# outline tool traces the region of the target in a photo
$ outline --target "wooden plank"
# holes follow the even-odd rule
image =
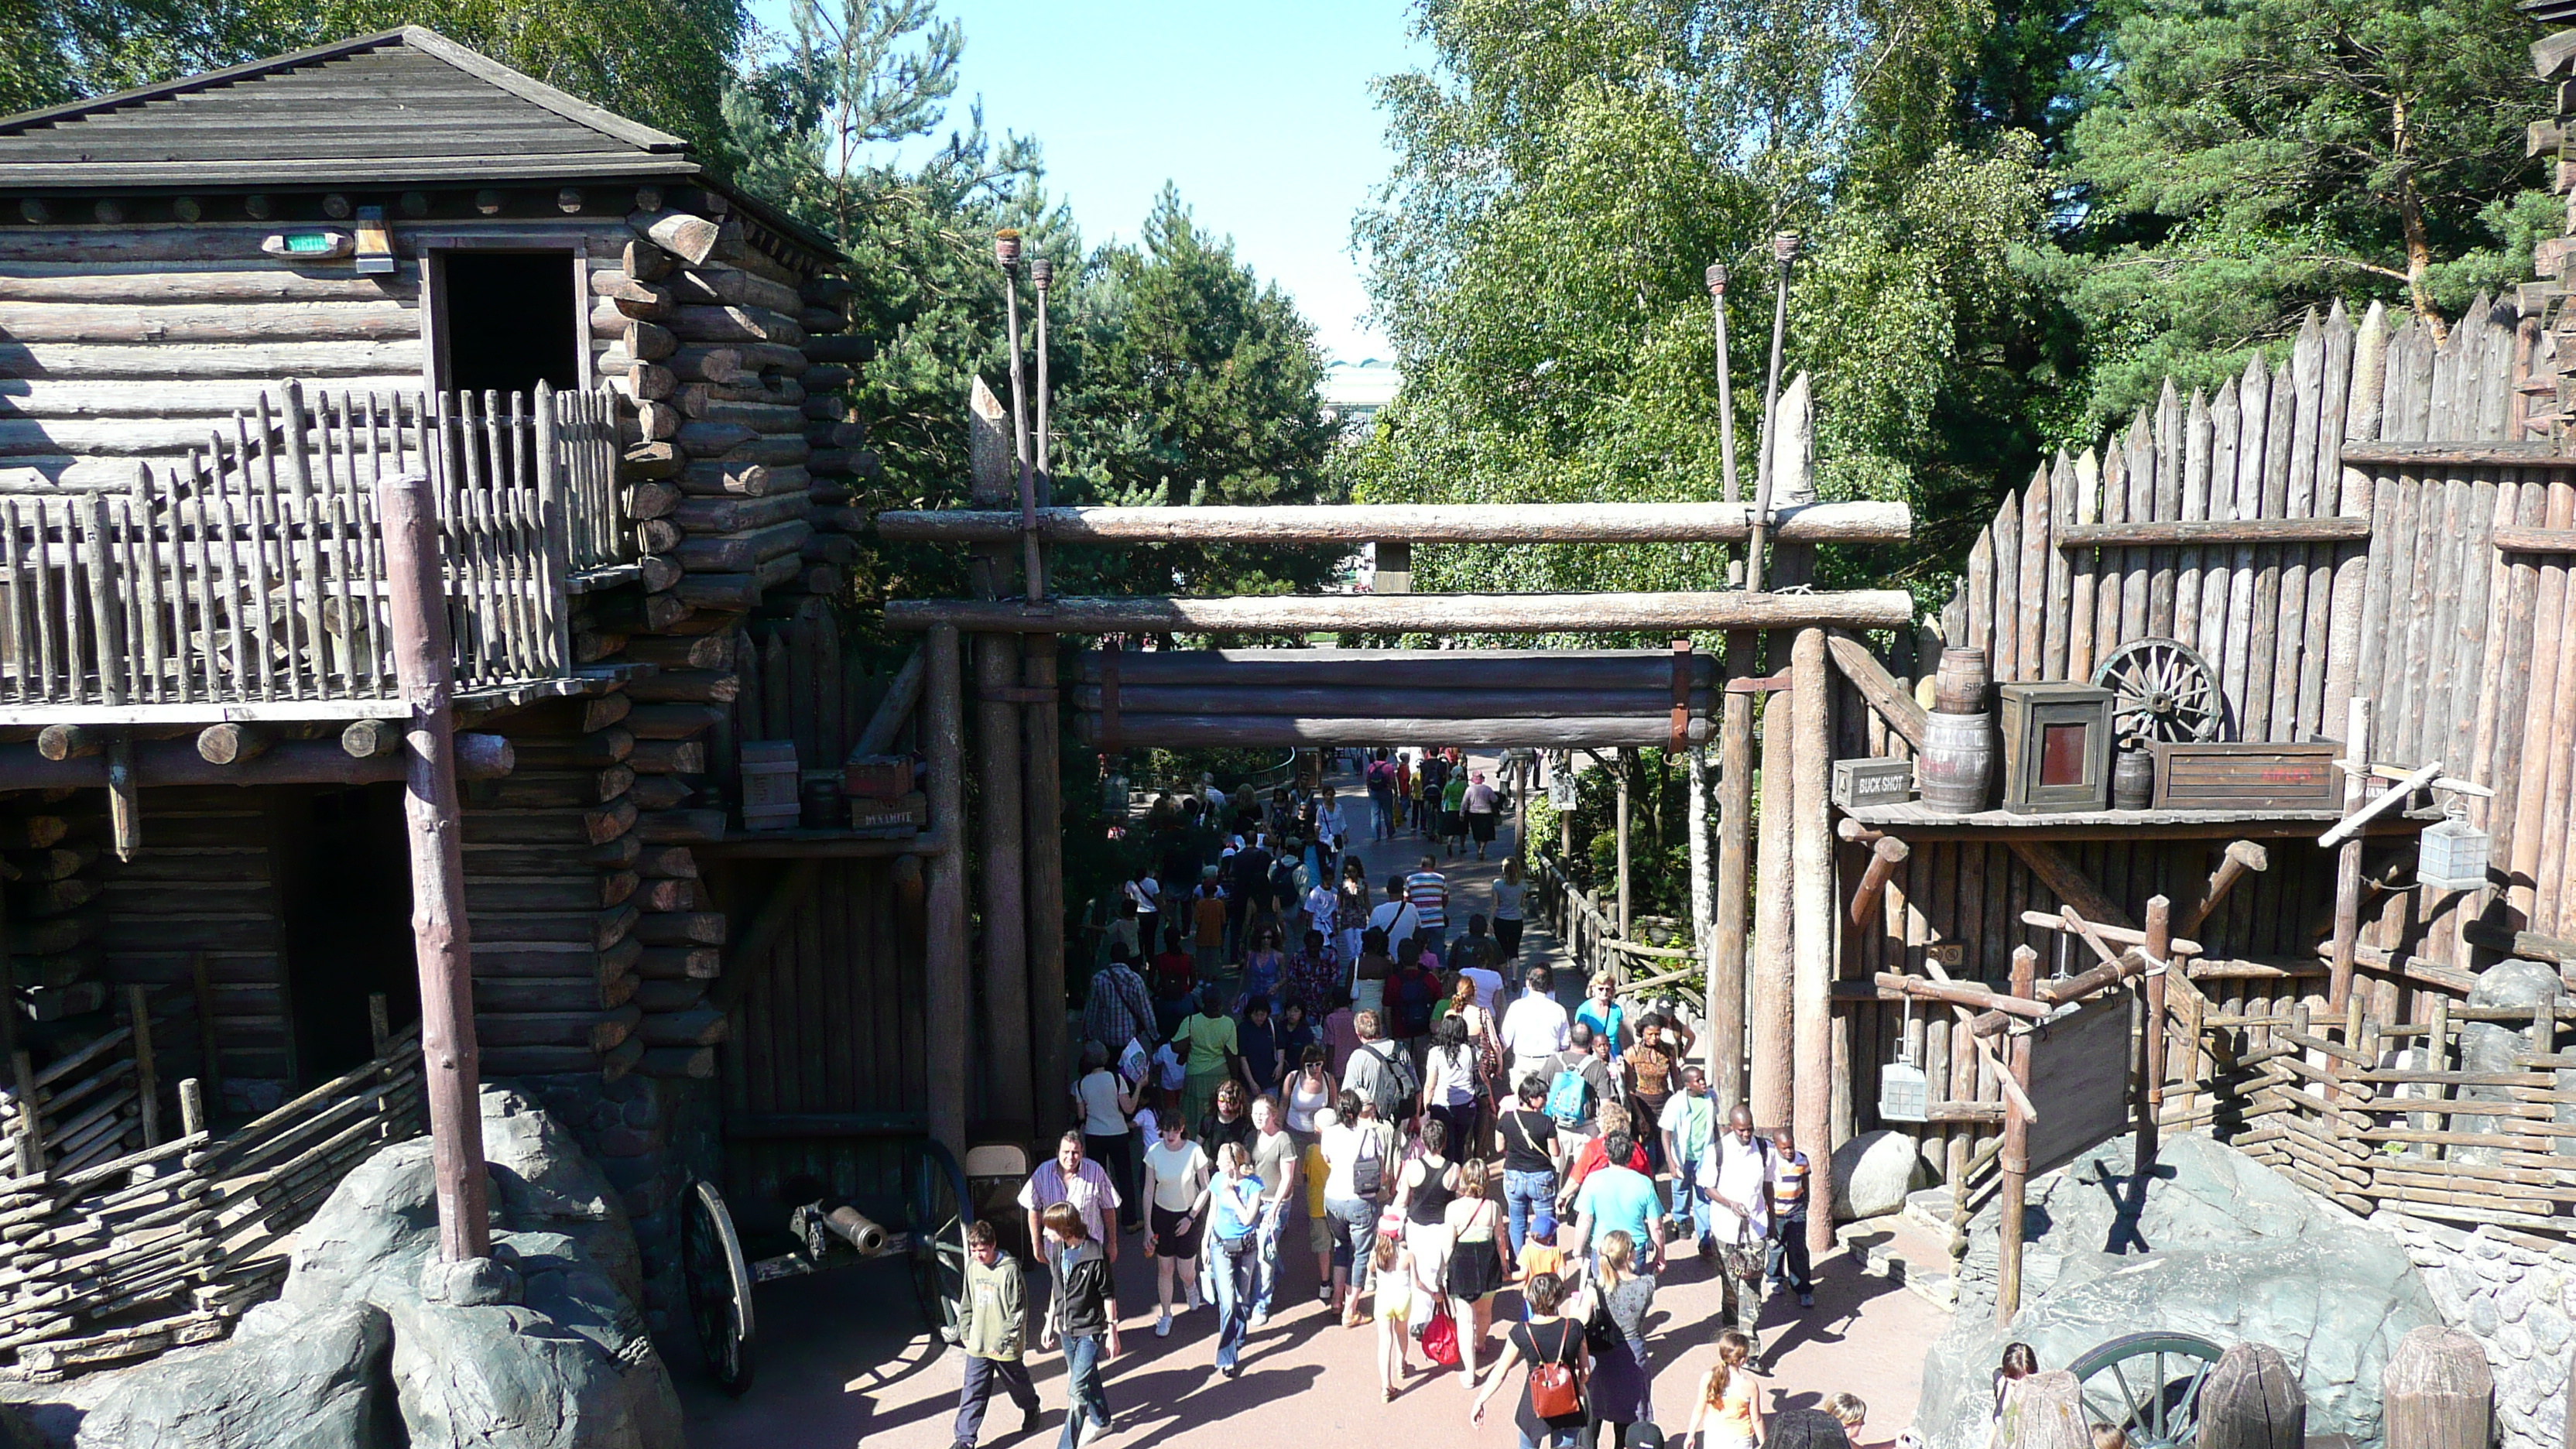
[[[2181,487],[2176,521],[2182,526],[2209,522],[2209,481],[2214,431],[2204,391],[2194,389],[2185,416]],[[2181,539],[2176,561],[2174,622],[2172,636],[2191,648],[2199,645],[2204,552],[2201,540]]]
[[[1250,507],[1058,507],[1037,509],[1037,535],[1049,543],[1166,543],[1170,542],[1353,543],[1372,541],[1524,543],[1745,542],[1752,506],[1739,503],[1509,504],[1505,505],[1353,505]],[[1777,506],[1769,537],[1776,543],[1891,542],[1911,536],[1911,517],[1905,504],[1862,501]],[[1023,522],[1018,510],[883,511],[871,520],[875,532],[886,539],[962,543],[1017,543]]]
[[[2531,742],[2549,761],[2537,811],[2527,817],[2541,826],[2540,850],[2530,872],[2534,905],[2527,914],[2535,929],[2566,934],[2571,904],[2560,887],[2571,861],[2567,832],[2550,824],[2567,820],[2576,796],[2576,658],[2576,630],[2568,629],[2569,601],[2576,581],[2563,561],[2554,565],[2545,557],[2542,565],[2540,606],[2535,633],[2535,652],[2553,655],[2551,666],[2534,670],[2530,711]],[[2576,477],[2559,473],[2549,485],[2552,526],[2576,524]],[[2518,839],[2514,856],[2518,871],[2525,854]],[[2556,574],[2556,607],[2552,607],[2552,574]],[[2529,811],[2533,803],[2527,795],[2523,807]]]
[[[2067,609],[2067,642],[2064,678],[2088,680],[2100,651],[2096,636],[2096,602],[2102,559],[2099,549],[2077,549],[2072,560]],[[2078,454],[2073,463],[2074,480],[2069,499],[2069,530],[2096,523],[2101,515],[2099,476],[2095,452],[2088,449]]]
[[[2170,377],[2166,379],[2160,391],[2153,427],[2152,450],[2154,470],[2152,517],[2161,521],[2180,521],[2183,489],[2182,456],[2185,441],[2181,405]],[[2160,637],[2175,637],[2177,625],[2178,553],[2172,545],[2153,547],[2150,553],[2149,630]]]
[[[2095,661],[2109,656],[2125,638],[2121,625],[2121,609],[2131,557],[2124,548],[2106,547],[2100,551],[2092,638]],[[2107,438],[2101,448],[2100,517],[2104,523],[2124,523],[2132,519],[2126,455],[2116,438]]]
[[[2037,680],[2044,677],[2045,657],[2044,619],[2052,599],[2047,593],[2049,565],[2057,553],[2050,545],[2050,530],[2054,517],[2050,476],[2043,463],[2023,492],[2018,527],[2019,543],[2018,576],[2016,581],[2017,617],[2015,631],[2018,679]]]
[[[2355,541],[2336,548],[2327,645],[2327,682],[2319,719],[2329,721],[2344,718],[2361,668],[2370,561],[2368,544]],[[2341,444],[2376,437],[2386,365],[2387,336],[2384,304],[2374,301],[2353,336]],[[2359,468],[2338,464],[2338,515],[2369,518],[2373,510],[2372,478]]]
[[[1996,625],[1994,610],[1994,580],[1996,561],[1992,520],[1979,530],[1971,546],[1967,562],[1965,591],[1967,606],[1967,642],[1965,646],[1989,650],[1989,668],[1994,669],[1993,651]]]
[[[2241,740],[2261,738],[2260,730],[2250,723],[2248,691],[2254,668],[2255,549],[2248,545],[2234,545],[2231,561],[2226,626],[2226,662],[2222,689]],[[2271,401],[2270,375],[2258,353],[2238,381],[2240,425],[2232,516],[2241,519],[2264,518],[2262,476],[2270,431]]]
[[[1471,631],[1494,633],[1584,631],[1779,629],[1815,626],[1861,629],[1901,627],[1912,620],[1911,596],[1895,589],[1797,594],[1722,593],[1433,595],[1201,598],[1060,598],[1042,605],[964,600],[894,600],[885,608],[888,626],[909,631],[945,622],[967,630],[1073,634],[1182,632],[1195,633],[1298,631],[1416,632]]]
[[[2284,568],[2281,558],[2271,555],[2256,561],[2251,615],[2252,647],[2248,658],[2244,739],[2269,740],[2280,737],[2280,714],[2274,698],[2275,670],[2282,640],[2278,632]],[[2291,459],[2298,422],[2297,376],[2294,359],[2273,371],[2262,464],[2260,501],[2261,517],[2286,517],[2289,496]]]
[[[2343,433],[2343,414],[2350,385],[2355,336],[2348,316],[2338,299],[2324,328],[2322,370],[2309,514],[2337,519],[2343,515],[2342,477],[2334,457]],[[2297,700],[2291,739],[2309,738],[2332,727],[2324,713],[2338,550],[2334,546],[2320,545],[2308,549],[2306,616],[2301,631]]]
[[[2230,519],[2236,514],[2235,497],[2239,425],[2238,380],[2232,376],[2220,382],[2210,409],[2211,449],[2206,516],[2214,521]],[[2226,678],[2228,641],[2226,626],[2233,548],[2211,545],[2203,552],[2203,571],[2195,645],[2222,681]]]
[[[2148,409],[2142,406],[2133,416],[2123,446],[2131,520],[2156,519],[2156,448]],[[2155,573],[2162,550],[2132,546],[2125,550],[2120,618],[2123,642],[2152,633]]]
[[[2499,442],[2467,447],[2455,442],[2388,442],[2360,445],[2348,444],[2342,449],[2341,462],[2361,468],[2396,468],[2431,471],[2455,468],[2480,468],[2499,467],[2557,471],[2576,469],[2576,457],[2555,456],[2544,441],[2510,445]]]
[[[2288,377],[2292,393],[2292,434],[2281,516],[2307,519],[2315,513],[2317,455],[2319,450],[2323,396],[2323,335],[2313,307],[2304,318],[2293,347]],[[2275,643],[2272,689],[2273,739],[2294,740],[2302,735],[2297,709],[2303,655],[2308,647],[2305,630],[2309,549],[2291,548],[2280,559],[2278,609],[2272,621]]]
[[[2038,679],[2060,679],[2067,677],[2070,617],[2067,602],[2071,596],[2073,568],[2066,549],[2052,544],[2046,551],[2047,576],[2041,586],[2045,620],[2041,636],[2041,659]],[[2049,509],[2046,526],[2053,541],[2075,518],[2075,472],[2062,448],[2056,455],[2049,473]]]

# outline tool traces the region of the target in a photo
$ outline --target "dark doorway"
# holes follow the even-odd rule
[[[457,251],[442,253],[439,295],[443,389],[530,393],[541,380],[560,390],[578,387],[581,338],[586,323],[575,288],[571,253],[563,252]]]
[[[307,1084],[336,1077],[374,1054],[367,999],[376,992],[387,996],[390,1021],[396,1030],[418,1018],[418,986],[410,925],[411,893],[401,784],[390,783],[285,795],[279,806],[274,852],[284,914],[287,971],[297,1063]]]

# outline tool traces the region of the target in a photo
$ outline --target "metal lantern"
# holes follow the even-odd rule
[[[1912,1000],[1909,996],[1904,1004],[1905,1020],[1901,1033],[1898,1058],[1881,1068],[1878,1113],[1881,1122],[1921,1123],[1927,1121],[1930,1097],[1928,1079],[1925,1073],[1913,1060],[1913,1035],[1911,1031]]]
[[[2434,890],[2464,892],[2482,889],[2488,884],[2489,834],[2468,824],[2463,803],[2455,796],[2448,804],[2446,817],[2421,832],[2416,877],[2419,884]]]

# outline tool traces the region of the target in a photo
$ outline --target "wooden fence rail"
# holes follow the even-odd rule
[[[157,479],[141,464],[130,493],[0,496],[0,705],[104,707],[393,700],[382,541],[372,485],[385,470],[427,471],[438,501],[460,689],[559,677],[570,668],[569,603],[576,576],[633,558],[634,537],[615,492],[615,420],[602,394],[306,394],[289,381],[272,409],[270,397]]]

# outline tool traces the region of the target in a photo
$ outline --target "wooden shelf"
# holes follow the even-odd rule
[[[2315,837],[2342,818],[2341,810],[2117,810],[2039,814],[1990,810],[1963,815],[1943,814],[1914,801],[1906,804],[1862,807],[1841,812],[1859,824],[1912,841],[2036,839],[2103,840],[2287,837]],[[2384,816],[2364,828],[2369,835],[2416,831],[2440,818],[2438,811]]]
[[[909,855],[926,856],[941,854],[947,849],[947,837],[936,829],[890,837],[877,832],[819,828],[793,828],[757,831],[733,830],[719,840],[696,843],[692,848],[697,853],[735,859],[782,858],[885,858]]]

